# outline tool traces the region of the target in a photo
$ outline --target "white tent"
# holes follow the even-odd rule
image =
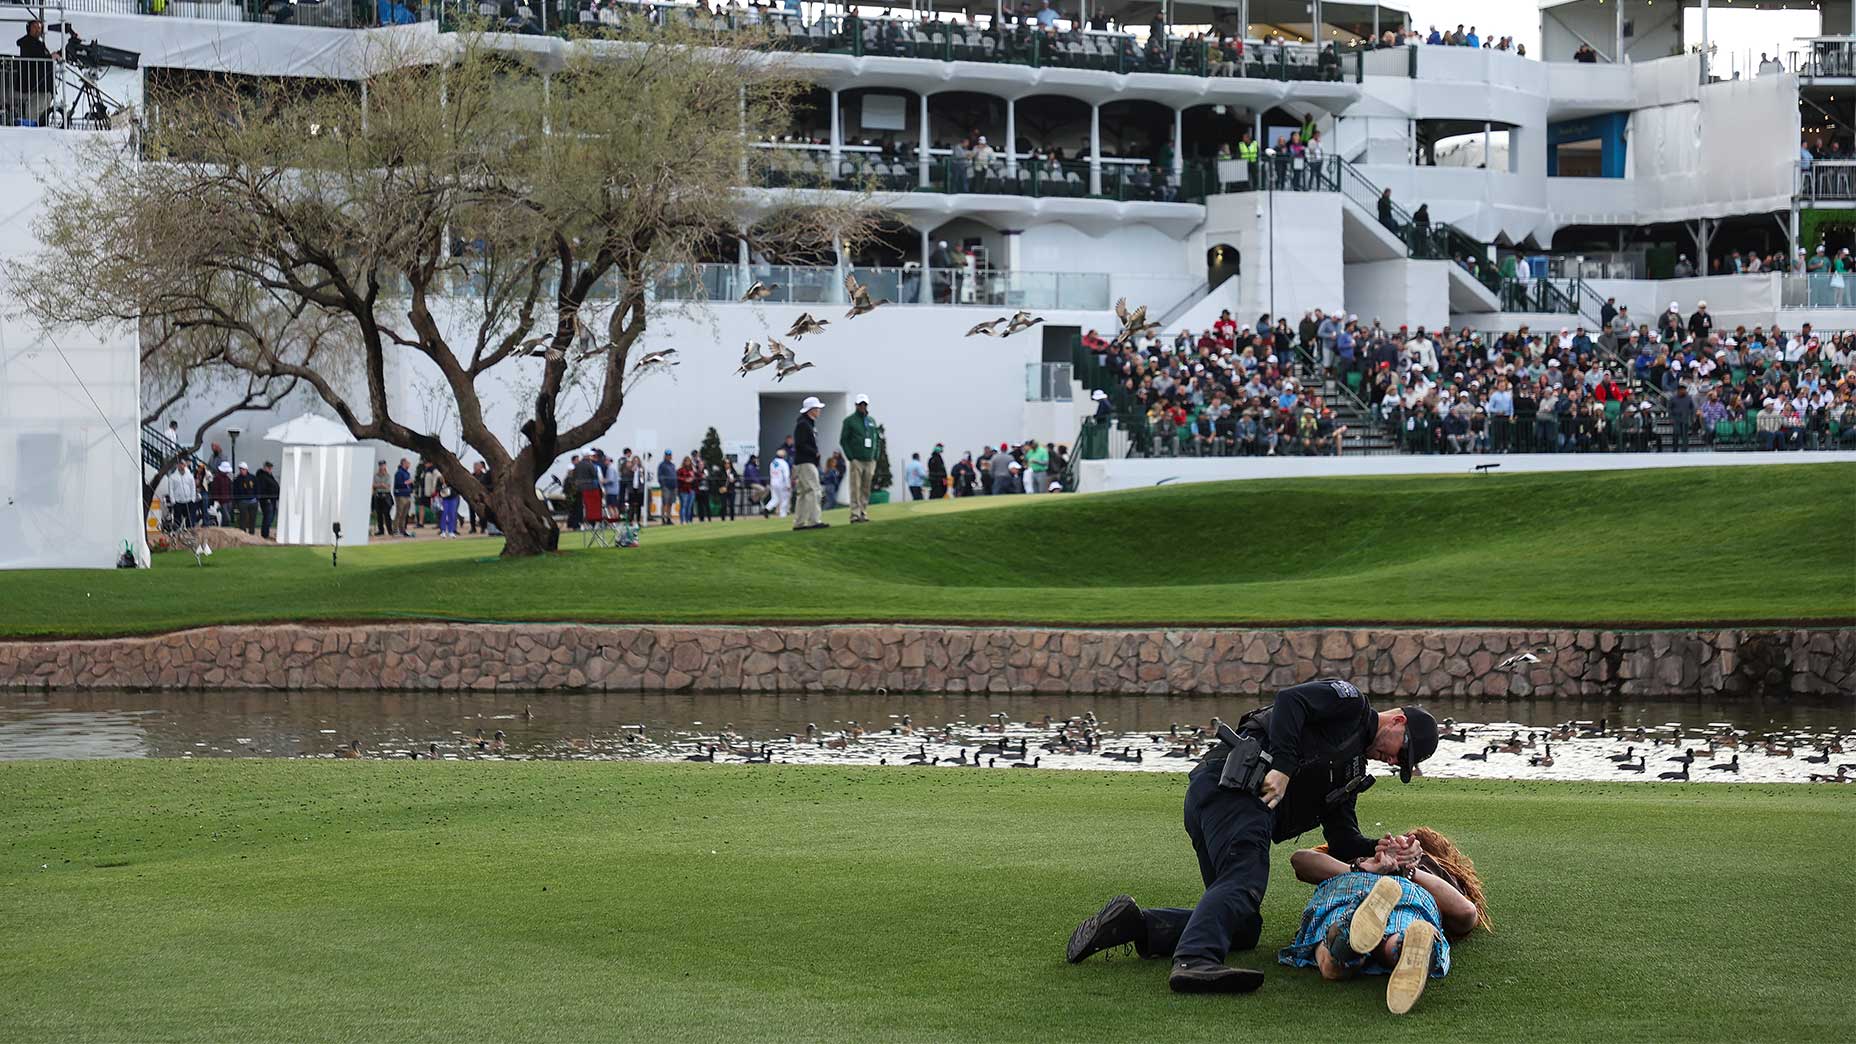
[[[262,438],[282,445],[281,485],[277,537],[280,544],[325,544],[333,541],[333,522],[342,526],[341,544],[350,546],[368,543],[374,447],[356,441],[342,424],[320,416],[304,415],[267,430]]]
[[[108,325],[50,332],[14,310],[19,295],[5,269],[0,267],[0,570],[35,568],[112,568],[127,546],[140,565],[149,562],[141,495],[139,343],[132,327]],[[0,198],[8,201],[0,219],[0,260],[22,260],[39,249],[31,224],[44,190],[37,167],[47,160],[69,161],[63,150],[80,135],[0,127]]]

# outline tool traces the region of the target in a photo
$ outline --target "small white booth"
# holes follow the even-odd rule
[[[333,541],[333,522],[342,524],[341,544],[349,547],[368,543],[371,502],[371,480],[376,452],[372,446],[355,440],[343,424],[321,416],[303,415],[268,430],[262,438],[281,444],[280,496],[277,535],[279,544],[327,544]]]

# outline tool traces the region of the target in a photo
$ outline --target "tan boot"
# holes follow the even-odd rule
[[[1387,921],[1402,896],[1402,890],[1396,878],[1382,876],[1354,913],[1349,927],[1349,946],[1354,952],[1362,954],[1370,953],[1379,946],[1384,937]]]
[[[1428,981],[1432,955],[1436,941],[1436,929],[1427,921],[1413,921],[1405,930],[1397,964],[1389,977],[1386,996],[1388,1010],[1394,1014],[1404,1014],[1410,1011],[1421,995]]]

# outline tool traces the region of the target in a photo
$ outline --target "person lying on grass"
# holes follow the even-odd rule
[[[1393,1014],[1406,1014],[1420,997],[1428,978],[1445,976],[1450,967],[1450,943],[1467,937],[1479,924],[1492,931],[1482,885],[1473,863],[1445,835],[1422,826],[1364,858],[1346,864],[1328,853],[1325,846],[1294,852],[1291,862],[1298,879],[1318,886],[1308,902],[1295,941],[1278,952],[1279,963],[1295,967],[1318,967],[1324,980],[1341,981],[1362,974],[1389,974],[1386,1005]]]

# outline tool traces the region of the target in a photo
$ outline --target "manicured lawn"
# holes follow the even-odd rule
[[[1070,623],[1535,623],[1784,622],[1856,619],[1856,465],[1795,465],[1576,474],[1295,480],[1173,486],[1103,495],[995,498],[894,505],[876,510],[876,523],[818,531],[796,534],[778,520],[650,529],[640,550],[573,550],[541,559],[498,561],[495,541],[436,541],[346,550],[333,570],[326,547],[224,550],[199,569],[188,555],[163,555],[152,571],[49,571],[6,574],[0,635],[146,633],[216,622],[405,618],[625,621],[882,621]]]
[[[1152,901],[1192,902],[1200,889],[1178,817],[1183,778],[1124,774],[562,763],[171,761],[0,764],[0,919],[0,1040],[1104,1040],[1848,1040],[1856,1013],[1844,907],[1855,879],[1856,787],[1383,783],[1362,800],[1367,830],[1429,823],[1453,833],[1486,876],[1498,931],[1458,945],[1454,970],[1402,1021],[1384,1014],[1382,980],[1335,985],[1268,963],[1290,936],[1308,891],[1289,875],[1288,845],[1277,848],[1262,949],[1232,961],[1271,969],[1264,991],[1247,998],[1176,998],[1164,989],[1164,965],[1119,956],[1071,968],[1060,957],[1072,924],[1118,890]]]

